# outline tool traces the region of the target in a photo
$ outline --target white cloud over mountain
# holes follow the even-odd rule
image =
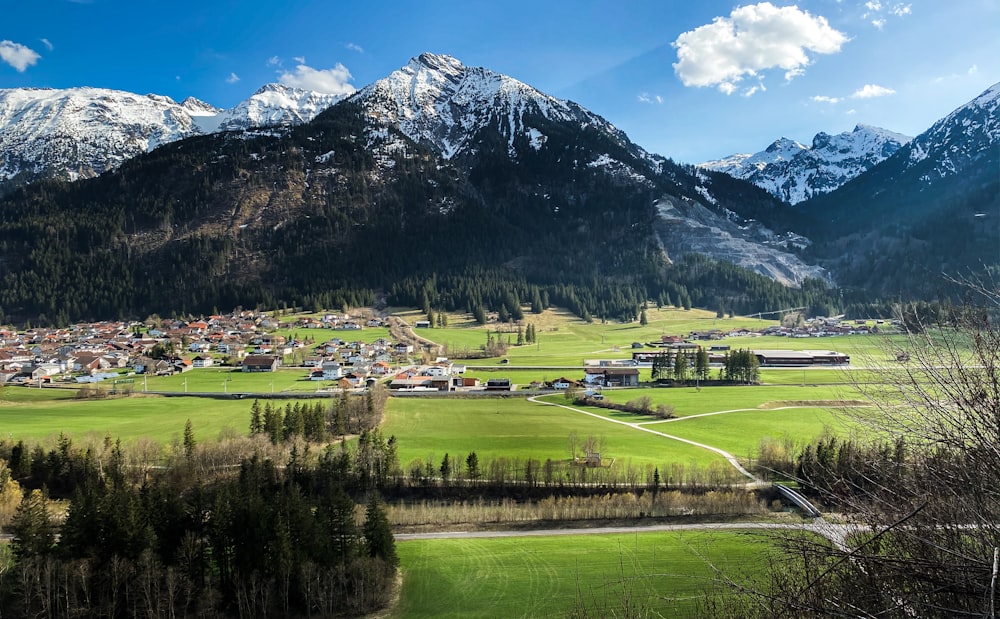
[[[4,40],[0,42],[0,60],[9,65],[19,72],[23,72],[30,66],[35,65],[40,58],[39,54],[27,46],[7,40]]]
[[[851,95],[854,98],[860,98],[862,99],[880,97],[890,95],[895,93],[895,90],[878,85],[871,84],[867,84]]]
[[[287,86],[328,94],[349,96],[357,89],[349,83],[352,77],[348,69],[343,64],[339,63],[332,68],[323,70],[316,69],[303,64],[298,64],[294,72],[284,71],[279,78],[279,82]]]
[[[786,81],[800,75],[811,62],[809,53],[824,54],[836,53],[847,40],[846,35],[831,27],[825,17],[813,15],[794,6],[777,7],[768,2],[734,8],[729,17],[716,17],[711,23],[683,33],[673,43],[678,55],[678,62],[672,66],[685,86],[714,86],[728,95],[735,92],[744,78],[769,69],[783,69]],[[751,94],[762,88],[759,82],[755,87],[747,88],[743,94]]]

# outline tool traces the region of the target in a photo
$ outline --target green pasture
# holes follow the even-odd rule
[[[453,459],[475,451],[481,461],[504,457],[510,458],[564,461],[570,458],[568,437],[574,431],[581,441],[590,436],[604,439],[602,454],[623,462],[630,460],[633,464],[662,466],[669,462],[704,465],[719,460],[718,456],[706,451],[632,428],[560,408],[533,403],[521,398],[442,398],[391,398],[382,430],[385,435],[394,435],[398,438],[399,461],[405,467],[414,460],[425,460],[429,457],[437,464],[447,452]]]
[[[827,408],[791,408],[780,409],[744,411],[701,417],[680,419],[673,421],[647,424],[646,427],[671,435],[720,448],[743,460],[756,455],[761,441],[768,438],[780,441],[790,440],[793,445],[801,446],[818,436],[827,433],[843,436],[851,434],[851,424]]]
[[[538,343],[516,347],[517,326],[491,324],[481,326],[462,316],[449,317],[449,327],[420,330],[419,335],[447,347],[450,354],[466,349],[477,350],[487,342],[488,335],[505,338],[512,344],[505,355],[514,365],[582,365],[583,359],[600,358],[631,358],[631,343],[638,342],[658,341],[662,335],[686,335],[692,331],[719,329],[727,330],[738,327],[761,328],[775,323],[771,321],[738,317],[730,319],[718,319],[713,312],[695,309],[689,310],[648,308],[647,313],[648,324],[644,326],[637,321],[632,323],[602,322],[587,323],[561,310],[548,310],[540,315],[526,313],[523,323],[535,325]],[[500,357],[480,361],[485,364],[497,362]]]
[[[91,437],[103,438],[107,434],[125,441],[147,438],[167,445],[181,435],[187,420],[191,420],[196,439],[200,441],[215,441],[225,429],[225,433],[247,434],[251,400],[219,400],[188,397],[158,397],[154,396],[77,400],[70,390],[13,388],[5,388],[0,401],[0,438],[30,442],[47,441],[62,432],[78,441]]]
[[[181,374],[176,374],[169,376],[134,376],[134,383],[130,385],[135,392],[148,391],[203,393],[277,393],[314,392],[321,388],[335,385],[333,381],[307,381],[308,370],[301,368],[280,369],[275,372],[242,372],[240,368],[219,367],[193,369]],[[111,388],[108,384],[101,388]]]
[[[720,411],[753,408],[772,402],[824,402],[849,400],[859,398],[848,386],[808,385],[804,387],[795,385],[755,385],[749,386],[705,387],[698,389],[694,387],[627,389],[605,389],[603,393],[606,400],[622,403],[642,397],[649,396],[654,407],[661,403],[673,406],[675,415],[682,416]],[[561,393],[549,396],[543,396],[546,400],[563,404],[567,402]],[[594,407],[593,412],[603,415],[612,412]]]
[[[564,617],[575,609],[589,609],[589,616],[623,616],[623,584],[635,605],[649,609],[652,617],[696,617],[705,596],[726,593],[718,584],[719,572],[743,581],[748,566],[767,564],[764,558],[773,547],[762,536],[728,531],[688,531],[627,534],[403,541],[396,544],[404,576],[400,598],[390,616],[396,619],[504,617],[509,618]]]
[[[657,400],[673,404],[680,416],[750,408],[749,411],[657,424],[658,419],[592,407],[576,407],[599,417],[513,398],[466,399],[460,398],[391,398],[383,430],[386,435],[395,435],[399,442],[399,461],[404,467],[414,460],[440,461],[445,453],[458,458],[474,450],[481,460],[502,457],[558,461],[569,459],[569,435],[574,432],[582,440],[591,435],[603,439],[602,453],[621,462],[630,461],[635,465],[677,463],[705,466],[721,459],[714,453],[613,421],[646,424],[652,430],[718,447],[742,457],[756,450],[762,438],[789,438],[799,445],[838,427],[833,413],[807,402],[836,400],[840,393],[832,387],[727,387],[710,389],[662,389],[609,391],[610,397],[623,400],[649,394]],[[760,404],[794,402],[803,407],[789,410],[756,409]],[[568,403],[560,393],[543,398],[558,405]]]

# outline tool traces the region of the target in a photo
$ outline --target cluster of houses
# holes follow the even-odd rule
[[[38,328],[22,331],[0,328],[0,383],[49,382],[59,377],[72,377],[81,383],[130,372],[137,374],[166,375],[222,363],[239,367],[246,372],[275,371],[288,359],[309,369],[311,379],[362,384],[367,377],[389,375],[393,362],[413,354],[413,345],[392,343],[383,339],[371,344],[334,337],[319,336],[316,328],[348,332],[385,325],[380,318],[360,318],[342,314],[327,314],[319,318],[299,317],[289,321],[262,312],[240,311],[232,314],[193,320],[161,320],[151,325],[136,322],[118,321],[76,324],[65,328]],[[277,331],[295,333],[294,337],[281,336]]]

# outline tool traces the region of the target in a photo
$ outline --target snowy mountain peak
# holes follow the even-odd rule
[[[787,137],[777,140],[757,154],[738,154],[719,160],[702,163],[700,167],[722,172],[754,183],[780,199],[795,204],[818,194],[830,192],[889,157],[910,140],[907,136],[867,125],[857,125],[853,131],[833,135],[821,131],[813,137],[811,148]]]
[[[929,159],[934,162],[934,171],[925,173],[921,180],[926,184],[938,178],[957,174],[968,162],[979,158],[991,151],[995,153],[1000,141],[1000,82],[988,89],[938,122],[911,142],[907,156],[911,167]]]
[[[465,67],[458,59],[447,55],[426,52],[410,60],[407,67],[411,69],[419,70],[419,68],[424,68],[437,71],[443,74],[460,75]]]
[[[118,166],[126,160],[161,145],[195,135],[218,131],[266,126],[295,124],[307,121],[343,97],[310,92],[275,84],[266,86],[231,110],[222,110],[190,96],[179,104],[169,97],[155,94],[142,95],[121,91],[88,87],[61,89],[0,89],[0,192],[40,178],[52,177],[70,180],[91,177]]]
[[[783,156],[789,154],[793,156],[799,152],[806,149],[807,147],[794,140],[782,137],[774,142],[764,150],[766,152]]]
[[[451,56],[424,53],[384,78],[360,90],[352,98],[363,105],[369,118],[378,124],[395,126],[411,139],[435,150],[448,159],[472,149],[470,141],[479,130],[489,125],[498,126],[512,149],[515,135],[527,135],[535,145],[544,143],[545,136],[532,126],[532,116],[554,121],[574,121],[587,125],[598,124],[617,132],[609,123],[574,104],[549,96],[518,80],[481,67],[467,67]]]

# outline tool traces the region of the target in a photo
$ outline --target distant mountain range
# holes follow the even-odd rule
[[[307,121],[342,98],[269,83],[232,109],[219,109],[191,97],[178,104],[168,97],[95,88],[49,89],[0,89],[0,195],[15,187],[45,178],[72,180],[92,177],[119,166],[126,160],[164,144],[206,133],[298,124]]]
[[[777,140],[763,151],[753,154],[735,154],[720,160],[701,163],[700,167],[722,172],[751,182],[787,203],[796,204],[818,195],[830,192],[885,160],[910,141],[910,137],[875,127],[859,124],[853,131],[834,135],[820,132],[814,137],[810,147],[785,137]]]
[[[898,150],[893,156],[829,194],[820,195],[795,207],[807,213],[813,222],[802,231],[817,241],[811,256],[833,270],[840,284],[866,289],[887,296],[913,296],[931,298],[948,290],[947,278],[994,279],[1000,262],[1000,84],[995,85],[937,122]]]
[[[913,140],[861,125],[851,134],[817,136],[811,149],[785,143],[746,168],[779,170],[785,179],[768,185],[814,196],[792,207],[753,184],[712,169],[683,165],[643,150],[607,121],[572,102],[556,99],[510,77],[442,55],[422,54],[386,77],[337,102],[279,86],[267,86],[235,109],[224,112],[190,99],[183,102],[104,91],[3,91],[0,161],[10,186],[47,176],[0,199],[0,316],[88,317],[292,302],[322,305],[370,300],[376,288],[400,302],[446,308],[513,307],[538,292],[584,315],[633,318],[644,299],[749,311],[926,291],[928,258],[907,258],[928,246],[922,232],[930,222],[971,209],[969,234],[982,248],[997,238],[996,87]],[[871,251],[889,251],[909,269],[871,268]],[[955,252],[949,267],[976,265],[985,252]],[[855,286],[847,296],[817,281]],[[63,182],[96,174],[109,171],[85,182]]]

